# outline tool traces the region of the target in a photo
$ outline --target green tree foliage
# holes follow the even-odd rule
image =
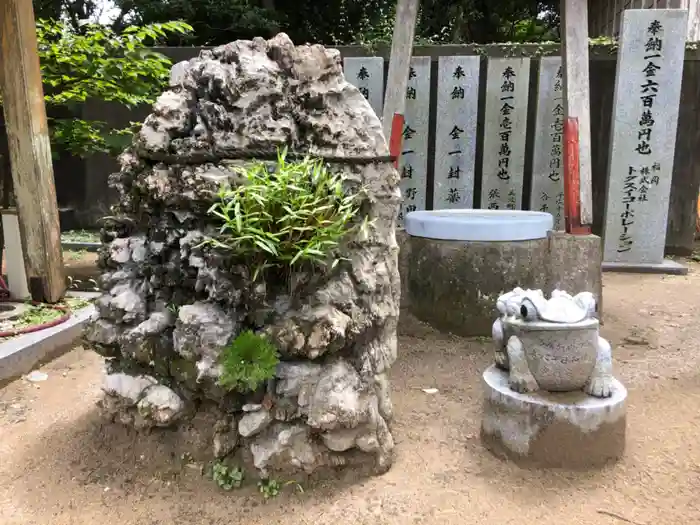
[[[111,28],[118,32],[128,24],[145,25],[183,19],[195,29],[190,33],[170,33],[164,43],[168,45],[218,45],[238,39],[249,39],[255,36],[269,37],[282,30],[295,41],[338,45],[361,43],[367,45],[391,41],[396,0],[113,0],[117,10]],[[417,43],[489,43],[551,40],[557,38],[559,0],[422,0],[416,38]],[[37,17],[64,18],[78,31],[82,19],[96,20],[104,3],[93,0],[33,0]]]
[[[339,44],[356,42],[358,36],[370,31],[385,20],[385,14],[391,12],[396,2],[389,0],[206,0],[115,0],[131,23],[146,24],[176,19],[187,20],[194,28],[193,33],[185,38],[169,40],[169,45],[216,45],[242,38],[249,39],[255,36],[270,37],[283,30],[296,42]]]
[[[558,39],[559,15],[558,17],[559,0],[534,1],[530,0],[421,0],[421,14],[418,32],[425,37],[429,37],[437,43],[474,43],[483,44],[503,42],[527,42]]]
[[[133,128],[111,129],[104,122],[84,120],[73,116],[79,105],[92,98],[120,104],[132,108],[139,105],[152,103],[162,91],[168,79],[171,61],[166,57],[148,48],[173,33],[183,34],[192,29],[187,23],[169,22],[141,27],[129,26],[120,35],[106,27],[98,25],[81,25],[77,30],[69,23],[40,20],[37,24],[40,62],[45,89],[45,97],[54,151],[64,150],[81,157],[95,152],[115,152],[123,148]],[[63,114],[65,118],[56,118],[55,114]]]
[[[251,39],[256,36],[270,36],[276,33],[278,29],[277,18],[278,14],[275,10],[268,9],[254,0],[115,0],[115,4],[120,8],[123,14],[122,19],[137,25],[160,23],[170,20],[186,20],[194,30],[187,34],[171,34],[166,43],[170,45],[195,45],[200,46],[224,44],[237,39]]]
[[[276,6],[281,26],[295,42],[327,43],[337,45],[356,43],[374,34],[386,34],[386,29],[393,30],[393,22],[396,0],[327,0],[323,2],[312,0],[277,0]]]
[[[33,0],[33,5],[35,18],[39,19],[58,20],[66,21],[75,29],[79,28],[82,20],[95,20],[100,16],[102,2],[94,0]]]
[[[390,41],[396,0],[213,0],[115,0],[127,19],[139,25],[175,19],[187,20],[196,30],[185,39],[171,40],[169,44],[210,45],[225,43],[236,39],[257,36],[269,37],[280,30],[286,32],[294,41],[333,44],[373,43]],[[558,25],[558,0],[422,0],[417,35],[417,42],[454,43],[484,43],[533,40],[546,40],[555,38]]]

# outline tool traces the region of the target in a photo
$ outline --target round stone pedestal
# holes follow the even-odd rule
[[[605,399],[591,397],[582,391],[562,393],[539,392],[530,394],[521,394],[511,390],[508,383],[508,374],[493,365],[482,374],[485,392],[481,433],[483,445],[498,456],[509,458],[522,465],[550,468],[557,467],[575,469],[598,467],[618,459],[623,455],[625,446],[626,412],[627,391],[619,381],[615,380],[612,397]]]

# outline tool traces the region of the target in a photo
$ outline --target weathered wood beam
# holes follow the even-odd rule
[[[62,298],[66,289],[61,249],[59,217],[53,172],[51,150],[38,52],[35,22],[31,0],[1,0],[0,9],[0,78],[14,189],[20,225],[24,257],[29,289],[34,300],[54,303]]]
[[[565,72],[564,77],[564,105],[566,118],[572,117],[578,119],[579,137],[580,209],[582,226],[591,225],[593,221],[590,109],[589,54],[588,29],[588,7],[586,1],[576,0],[561,0],[562,31],[562,60]]]
[[[396,10],[389,67],[384,99],[382,123],[385,137],[389,140],[394,115],[399,114],[403,115],[405,110],[405,99],[410,68],[417,16],[420,2],[419,0],[398,0]]]

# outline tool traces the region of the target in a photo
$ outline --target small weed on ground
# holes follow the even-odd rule
[[[298,482],[291,480],[284,483],[270,477],[269,479],[258,481],[258,490],[266,501],[279,495],[280,491],[285,487],[293,484],[300,493],[304,493],[303,487]]]
[[[245,476],[244,472],[241,468],[229,466],[219,461],[212,466],[212,478],[217,485],[224,490],[229,491],[235,488],[240,488]]]
[[[274,479],[268,479],[266,480],[262,480],[258,482],[258,488],[264,499],[268,500],[277,496],[281,490],[282,486],[280,482]]]
[[[220,460],[218,460],[211,465],[210,475],[212,479],[218,487],[226,491],[230,491],[241,487],[245,478],[245,472],[241,467],[228,465]],[[265,501],[267,501],[279,495],[283,488],[289,485],[295,485],[300,494],[304,492],[300,484],[295,481],[281,482],[273,478],[269,478],[258,481],[257,485],[259,493],[261,494]]]

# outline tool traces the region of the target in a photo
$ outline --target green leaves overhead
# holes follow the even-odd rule
[[[280,31],[286,32],[297,43],[309,42],[336,45],[362,44],[370,46],[391,41],[396,0],[197,0],[115,0],[125,18],[144,24],[176,19],[187,20],[196,30],[184,38],[174,35],[169,40],[169,45],[213,45],[224,44],[237,39],[249,39],[255,36],[269,37]],[[559,0],[421,0],[416,39],[416,43],[480,44],[550,40],[557,38]]]
[[[85,156],[95,152],[117,153],[126,145],[133,130],[133,125],[119,129],[111,129],[103,122],[80,119],[79,106],[90,98],[115,103],[131,108],[144,104],[152,104],[167,84],[171,63],[168,58],[148,48],[173,33],[184,34],[191,30],[191,26],[183,22],[168,22],[139,27],[132,25],[119,34],[105,26],[86,24],[77,31],[67,23],[39,20],[37,26],[40,61],[54,152],[63,150],[79,156]]]

